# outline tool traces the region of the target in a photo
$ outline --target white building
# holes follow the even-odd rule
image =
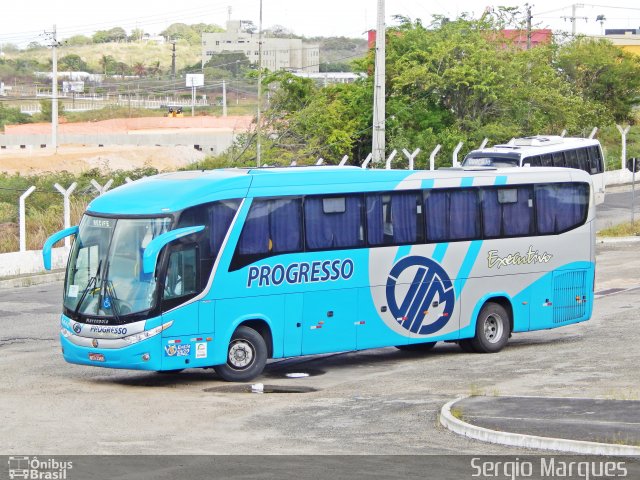
[[[319,71],[319,45],[305,43],[300,39],[276,38],[262,37],[262,67],[274,71],[283,69],[310,73]],[[241,21],[237,20],[227,21],[227,31],[218,33],[202,33],[202,53],[203,63],[208,62],[214,54],[225,52],[243,52],[252,64],[257,64],[259,56],[258,45],[258,34],[241,31]]]

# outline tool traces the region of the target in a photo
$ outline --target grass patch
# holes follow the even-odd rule
[[[629,222],[606,228],[598,232],[598,236],[605,237],[619,237],[636,236],[640,236],[640,218],[632,224]]]
[[[450,413],[456,418],[460,420],[463,420],[464,416],[463,411],[463,409],[459,407],[453,407],[452,409],[451,407]]]

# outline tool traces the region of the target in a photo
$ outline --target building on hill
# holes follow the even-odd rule
[[[271,71],[284,70],[306,72],[311,73],[320,71],[319,45],[305,43],[302,39],[290,38],[280,38],[262,37],[262,67]],[[213,55],[225,52],[237,52],[244,53],[252,64],[257,64],[259,56],[258,45],[258,33],[242,29],[242,22],[238,20],[229,20],[225,32],[215,33],[202,33],[202,58],[203,64],[209,61]]]

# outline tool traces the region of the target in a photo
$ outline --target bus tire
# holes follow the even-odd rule
[[[246,326],[239,326],[232,336],[229,344],[226,364],[215,366],[214,369],[219,376],[226,381],[235,382],[239,382],[251,380],[262,373],[267,359],[267,347],[264,338],[255,330]]]
[[[475,337],[471,339],[470,344],[477,353],[493,353],[502,350],[508,341],[510,333],[510,322],[509,315],[505,309],[499,304],[492,302],[487,302],[481,309],[476,322],[476,332]]]
[[[421,343],[405,345],[399,345],[394,347],[401,351],[418,353],[430,351],[436,344],[438,342],[427,342],[425,343]]]

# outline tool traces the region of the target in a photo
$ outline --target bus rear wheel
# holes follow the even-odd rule
[[[470,345],[477,353],[493,353],[502,350],[508,341],[510,333],[510,320],[509,315],[503,306],[497,303],[492,302],[488,302],[481,309],[476,322],[476,333],[473,339],[470,340]]]
[[[428,342],[424,343],[421,343],[405,345],[399,345],[395,347],[400,351],[413,352],[418,353],[430,351],[436,344],[436,342]]]
[[[247,381],[252,379],[259,375],[263,371],[267,358],[267,347],[263,337],[255,330],[246,326],[239,326],[233,334],[229,344],[226,364],[215,366],[214,368],[217,374],[226,381],[237,382]]]

